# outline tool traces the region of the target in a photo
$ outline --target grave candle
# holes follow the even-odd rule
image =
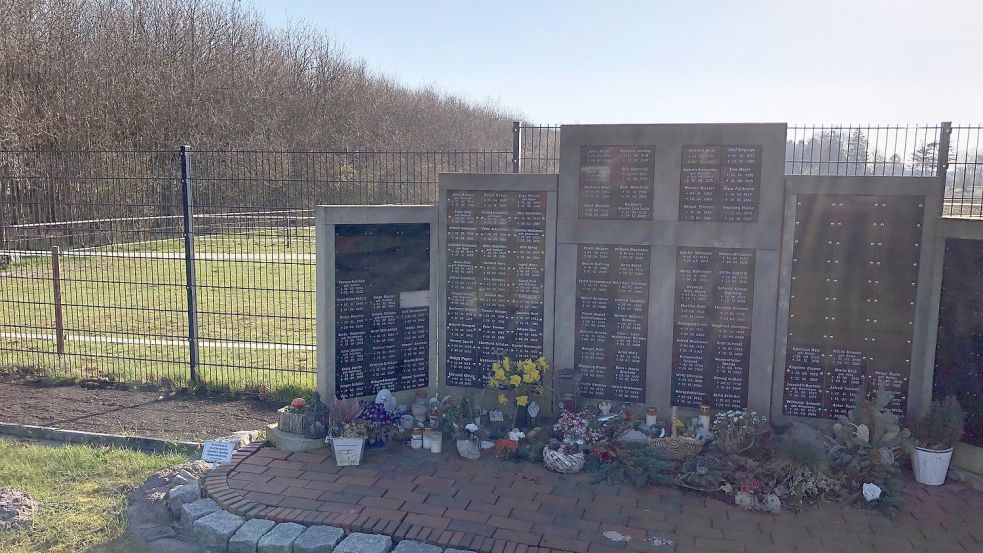
[[[646,408],[646,418],[645,416],[646,425],[650,427],[654,427],[657,423],[657,409],[653,407],[648,407],[650,408]]]
[[[442,447],[442,432],[429,432],[430,440],[430,451],[433,453],[441,453]]]

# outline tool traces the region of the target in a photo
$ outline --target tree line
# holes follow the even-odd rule
[[[415,150],[508,149],[513,115],[492,105],[470,102],[430,87],[411,89],[370,69],[323,32],[303,24],[273,28],[254,8],[220,0],[0,0],[0,150],[71,149],[163,149],[186,143],[213,149],[302,150]]]

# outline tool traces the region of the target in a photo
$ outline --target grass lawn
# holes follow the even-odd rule
[[[186,457],[176,454],[153,455],[135,451],[78,445],[52,447],[0,439],[0,486],[22,488],[43,504],[43,510],[34,520],[33,526],[27,530],[0,533],[0,551],[11,553],[32,553],[37,551],[107,553],[139,552],[139,548],[124,538],[126,497],[129,490],[139,485],[151,474],[164,467],[187,461]]]
[[[172,381],[183,384],[189,380],[187,347],[179,342],[187,338],[188,326],[184,258],[112,257],[61,257],[62,302],[67,356],[58,356],[53,338],[0,336],[0,368],[25,368],[39,372],[57,372],[86,377],[139,381]],[[265,388],[268,392],[284,385],[314,386],[315,352],[311,349],[268,348],[264,344],[315,345],[315,264],[313,259],[200,259],[196,264],[201,373],[207,383],[238,390]],[[53,336],[55,326],[50,255],[30,256],[0,276],[0,333],[39,333]],[[202,236],[196,242],[196,254],[313,254],[314,247],[311,229],[292,229],[288,240],[285,230],[264,229],[242,234]],[[183,241],[174,239],[147,243],[121,244],[95,249],[101,251],[172,255],[183,252]],[[246,343],[255,347],[226,347],[222,341]],[[91,341],[107,338],[121,343]]]

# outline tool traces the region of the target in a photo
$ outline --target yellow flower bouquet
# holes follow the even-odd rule
[[[542,394],[544,374],[549,371],[550,367],[547,361],[542,357],[514,362],[507,356],[500,361],[493,363],[487,382],[487,388],[499,390],[497,400],[500,405],[513,404],[517,407],[527,407],[534,397]]]

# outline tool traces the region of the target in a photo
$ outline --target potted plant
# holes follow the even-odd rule
[[[530,359],[514,362],[507,356],[500,361],[493,363],[487,382],[487,387],[499,391],[497,399],[499,404],[504,405],[509,404],[515,407],[515,411],[512,427],[517,428],[522,428],[526,426],[528,420],[527,409],[533,398],[541,395],[543,391],[543,377],[550,367],[545,358],[541,357],[535,360]]]
[[[358,399],[344,399],[335,401],[329,413],[331,442],[337,466],[352,466],[359,465],[364,451],[365,443],[368,432],[368,426],[365,420],[361,419],[362,407]]]
[[[382,447],[386,445],[390,437],[397,428],[399,420],[396,415],[386,410],[385,405],[378,403],[369,403],[364,405],[358,418],[365,423],[366,427],[367,447],[373,448]]]
[[[954,446],[961,439],[964,429],[965,413],[955,397],[950,396],[942,400],[934,401],[927,415],[912,420],[909,426],[913,443],[915,447],[912,453],[912,463],[915,480],[919,483],[927,485],[942,485],[946,477]]]
[[[290,404],[278,410],[278,430],[285,432],[303,435],[307,434],[307,403],[305,399],[299,397],[292,400]]]
[[[461,426],[456,427],[453,434],[456,441],[457,450],[461,456],[467,459],[474,460],[480,458],[481,442],[484,436],[482,429],[477,424],[471,422]]]

